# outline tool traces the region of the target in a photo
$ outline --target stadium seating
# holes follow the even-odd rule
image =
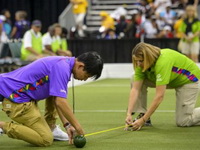
[[[9,42],[7,43],[3,43],[1,47],[0,56],[0,73],[11,71],[18,68],[22,66],[24,66],[30,63],[30,61],[23,61],[20,59],[21,55],[21,47],[22,43],[20,42]]]
[[[137,3],[137,0],[104,0],[93,0],[90,7],[89,6],[86,18],[86,21],[87,29],[89,32],[96,31],[99,29],[101,22],[101,17],[99,15],[100,12],[103,11],[108,11],[106,12],[111,13],[115,10],[120,7],[123,7],[128,11],[135,9],[136,7],[137,6],[133,5]],[[130,15],[127,15],[127,19],[131,17]]]

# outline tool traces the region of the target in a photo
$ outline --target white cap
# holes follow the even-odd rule
[[[168,25],[166,25],[166,27],[165,25],[163,29],[166,30],[171,31],[171,27]]]

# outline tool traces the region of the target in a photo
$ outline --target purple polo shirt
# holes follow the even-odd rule
[[[67,85],[70,80],[72,72],[73,67],[75,62],[75,58],[73,57],[56,56],[52,56],[50,57],[46,57],[38,60],[26,66],[16,70],[8,73],[0,74],[0,94],[6,98],[16,103],[19,103],[28,102],[31,100],[42,100],[50,96],[55,96],[59,97],[66,98],[68,93],[67,89]]]

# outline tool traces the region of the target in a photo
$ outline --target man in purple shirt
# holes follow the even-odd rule
[[[57,56],[47,57],[40,59],[26,66],[16,70],[9,73],[5,73],[0,75],[0,94],[2,98],[2,102],[3,110],[9,117],[17,123],[11,122],[6,122],[0,121],[0,128],[7,135],[12,138],[23,140],[32,144],[39,146],[47,146],[51,145],[53,141],[53,137],[50,124],[51,120],[50,118],[55,119],[53,114],[56,110],[66,130],[69,137],[69,143],[72,144],[72,138],[75,132],[79,135],[84,135],[83,129],[73,114],[69,105],[66,100],[67,96],[67,85],[70,80],[72,73],[74,78],[80,80],[86,80],[91,77],[97,79],[100,77],[103,67],[103,62],[101,57],[95,52],[88,52],[81,55],[76,58],[72,57]],[[37,106],[37,102],[46,98],[46,103],[50,103],[49,108],[47,114],[46,112],[48,120],[41,115]]]

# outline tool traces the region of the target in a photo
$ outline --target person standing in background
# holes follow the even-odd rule
[[[11,15],[9,10],[5,9],[4,8],[1,12],[3,16],[4,14],[5,18],[5,19],[3,27],[5,31],[8,38],[10,38],[10,36],[12,28],[12,23],[10,19]]]
[[[4,15],[0,15],[0,43],[7,42],[8,39],[4,28],[4,22],[6,19]]]
[[[200,21],[198,20],[196,10],[194,6],[192,5],[188,5],[186,9],[186,17],[183,22],[179,29],[182,35],[181,38],[182,41],[181,52],[190,58],[195,62],[198,62],[199,48],[199,41],[200,25]]]
[[[15,13],[15,17],[16,21],[12,30],[11,34],[11,38],[16,39],[22,39],[26,31],[30,29],[30,23],[27,19],[26,21],[27,13],[24,11],[18,11]]]
[[[88,4],[87,0],[70,0],[71,4],[72,2],[73,7],[73,11],[75,19],[76,25],[77,31],[78,29],[78,34],[80,37],[84,37],[85,36],[83,30],[84,19],[87,11]]]
[[[101,28],[100,26],[99,31],[101,34],[101,38],[105,38],[106,34],[107,36],[107,31],[111,29],[114,30],[115,30],[115,23],[113,18],[105,11],[101,11],[99,15],[100,15],[101,19]]]

